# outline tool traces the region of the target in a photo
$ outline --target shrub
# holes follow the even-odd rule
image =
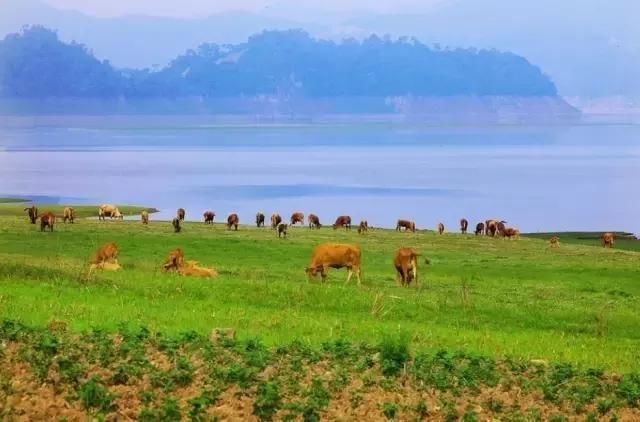
[[[398,338],[386,338],[381,342],[379,347],[380,351],[380,361],[383,374],[387,376],[391,376],[399,374],[410,357],[408,343],[406,340]]]
[[[281,399],[278,386],[275,382],[271,381],[269,382],[264,382],[259,385],[257,389],[256,399],[253,406],[253,414],[261,420],[270,421],[281,406]]]

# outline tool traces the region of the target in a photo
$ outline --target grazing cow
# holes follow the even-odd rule
[[[277,229],[278,225],[282,222],[282,218],[281,217],[278,213],[274,213],[271,217],[271,226],[273,229]]]
[[[609,232],[602,234],[601,238],[602,240],[602,244],[604,248],[613,248],[614,246],[614,234],[610,232]]]
[[[549,240],[549,244],[551,248],[555,248],[559,247],[559,240],[558,236],[555,236],[555,235]]]
[[[118,219],[123,220],[124,216],[123,215],[117,207],[112,214],[112,216],[110,217]]]
[[[512,228],[504,228],[501,232],[502,236],[505,238],[510,238],[508,239],[515,238],[519,238],[520,233],[518,229]]]
[[[282,234],[286,240],[287,237],[288,225],[285,223],[280,223],[277,228],[278,239],[279,238],[281,238]]]
[[[462,235],[463,234],[467,234],[468,226],[468,220],[464,218],[463,217],[460,221],[460,226]]]
[[[351,217],[349,216],[339,216],[336,220],[333,226],[334,231],[335,230],[339,228],[343,227],[347,230],[351,230]]]
[[[65,225],[69,220],[72,225],[74,222],[75,216],[75,212],[74,208],[70,207],[65,207],[63,211],[63,221]]]
[[[487,220],[485,223],[485,234],[489,236],[495,236],[497,232],[497,222],[494,220]]]
[[[118,261],[118,245],[114,242],[110,242],[100,246],[89,262],[91,265],[91,269],[98,268],[102,264],[106,262],[117,263]]]
[[[445,227],[443,223],[439,223],[437,227],[437,230],[440,235],[442,235],[444,233],[445,229]]]
[[[44,232],[47,226],[52,233],[54,231],[55,217],[55,215],[51,212],[45,212],[44,214],[40,216],[40,229]]]
[[[178,233],[181,232],[181,225],[180,221],[182,221],[177,217],[175,217],[172,221],[172,225],[174,229],[174,233]]]
[[[320,221],[318,216],[314,214],[309,214],[308,217],[309,228],[314,229],[312,228],[319,229],[320,229],[321,225]]]
[[[294,212],[291,216],[290,223],[292,226],[298,223],[300,223],[304,224],[304,213],[300,212]]]
[[[362,220],[359,225],[358,230],[358,234],[364,234],[368,232],[368,221],[366,220]]]
[[[98,214],[99,220],[103,220],[103,221],[108,217],[113,218],[117,208],[115,205],[109,204],[102,204],[98,209]]]
[[[402,228],[406,231],[410,231],[415,233],[416,229],[415,221],[414,223],[413,221],[398,219],[396,227],[396,231],[401,231]]]
[[[205,278],[212,278],[217,276],[218,274],[214,269],[210,268],[199,267],[197,261],[189,260],[191,261],[185,261],[182,265],[178,267],[177,271],[180,275],[185,276]]]
[[[165,271],[176,270],[183,265],[184,259],[184,254],[182,248],[177,248],[171,251],[170,250],[168,257],[163,265],[163,270]]]
[[[475,235],[477,236],[483,234],[485,230],[485,224],[481,222],[476,225]]]
[[[24,208],[24,211],[28,213],[29,221],[30,219],[31,224],[36,224],[38,217],[38,210],[37,208],[34,204],[33,206],[26,208]]]
[[[142,224],[146,225],[149,224],[149,212],[146,210],[142,210],[141,213],[141,218]]]
[[[313,250],[310,263],[306,271],[310,279],[316,277],[319,272],[323,283],[326,279],[329,268],[333,268],[337,269],[344,268],[348,269],[347,284],[351,279],[354,272],[360,286],[361,280],[361,253],[360,248],[356,245],[344,244],[326,243],[318,246]]]
[[[265,216],[262,212],[258,212],[256,215],[256,224],[258,228],[266,226],[265,225]]]
[[[213,224],[215,216],[215,213],[211,211],[205,211],[203,215],[205,224]]]
[[[180,207],[177,211],[177,217],[180,221],[184,221],[185,219],[186,212],[185,209],[181,208]]]
[[[227,223],[227,229],[231,231],[232,227],[237,231],[238,229],[239,222],[239,218],[237,214],[233,213],[228,216]]]
[[[505,236],[504,235],[504,233],[506,229],[505,222],[501,221],[499,222],[497,222],[496,227],[498,236],[499,235]]]
[[[414,248],[401,247],[396,252],[394,258],[394,265],[397,271],[398,278],[402,286],[408,286],[414,279],[416,283],[418,283],[417,258],[419,255]]]

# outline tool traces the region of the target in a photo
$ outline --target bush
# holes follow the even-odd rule
[[[281,406],[281,399],[278,386],[275,382],[271,381],[269,382],[264,382],[259,385],[257,389],[256,399],[253,406],[253,414],[261,420],[270,421]]]
[[[85,409],[95,409],[99,411],[106,412],[113,410],[115,406],[114,402],[115,396],[108,391],[100,382],[99,377],[92,377],[91,379],[80,386],[79,393],[79,397]]]
[[[383,374],[387,376],[391,376],[399,374],[410,357],[408,343],[406,340],[398,338],[386,338],[381,342],[379,347],[380,351],[380,362]]]

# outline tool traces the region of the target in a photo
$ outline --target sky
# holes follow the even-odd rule
[[[51,5],[60,8],[76,10],[92,15],[104,17],[110,17],[135,14],[176,17],[200,17],[221,12],[241,10],[257,12],[267,12],[272,9],[278,12],[289,10],[295,15],[304,10],[334,13],[346,13],[356,11],[365,11],[379,13],[424,12],[435,4],[448,0],[236,0],[230,1],[208,0],[61,0],[44,0]]]

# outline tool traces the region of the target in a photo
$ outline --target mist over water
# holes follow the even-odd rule
[[[230,212],[238,212],[243,223],[252,223],[256,210],[288,216],[295,210],[317,213],[325,225],[331,223],[337,215],[350,214],[355,221],[365,217],[374,226],[393,227],[397,218],[415,219],[418,228],[434,228],[440,220],[451,230],[457,230],[458,220],[464,216],[472,223],[497,216],[526,231],[595,230],[624,230],[640,232],[640,186],[640,126],[547,126],[432,127],[406,124],[348,124],[256,126],[241,125],[109,128],[55,127],[0,129],[0,196],[34,197],[40,202],[137,204],[157,207],[161,212],[153,218],[171,218],[178,207],[186,207],[188,220],[201,220],[204,210],[215,210],[219,222]]]

